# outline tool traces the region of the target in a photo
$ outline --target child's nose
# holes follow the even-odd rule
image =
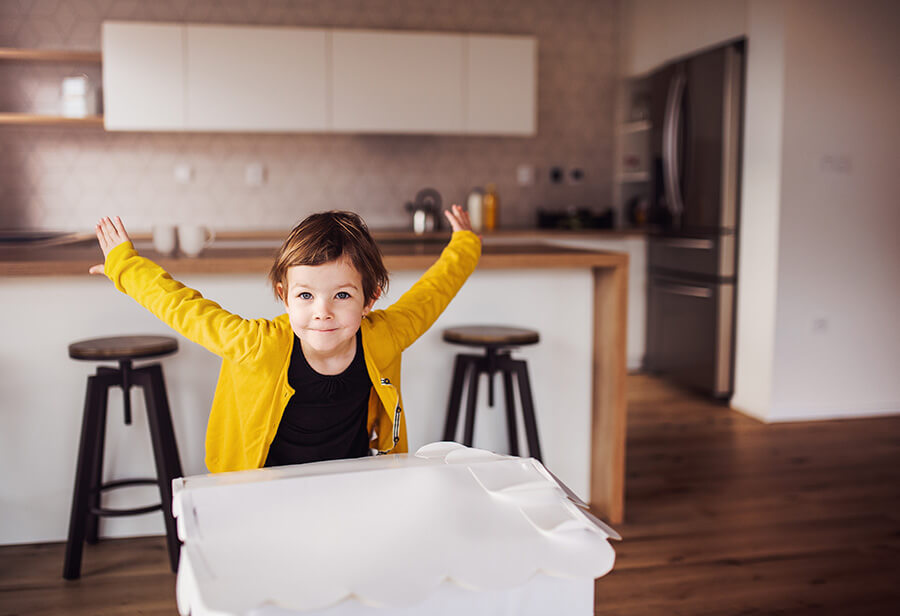
[[[320,301],[322,302],[317,302],[316,306],[315,317],[319,319],[325,319],[332,318],[333,314],[330,302],[324,301]]]

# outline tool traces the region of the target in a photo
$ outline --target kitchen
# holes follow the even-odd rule
[[[192,3],[172,3],[167,10],[150,3],[115,4],[103,13],[91,3],[33,4],[9,18],[9,47],[99,49],[100,20],[306,25],[310,26],[533,35],[538,39],[537,135],[527,138],[384,135],[277,135],[209,133],[107,133],[88,127],[3,127],[3,181],[3,226],[87,230],[99,214],[118,213],[132,229],[148,231],[158,221],[215,223],[216,231],[286,229],[305,213],[342,205],[360,212],[374,229],[400,229],[410,224],[404,205],[424,186],[436,187],[447,201],[463,201],[473,186],[495,182],[500,198],[500,229],[533,229],[538,207],[603,209],[615,205],[616,98],[618,71],[639,75],[667,59],[744,34],[750,39],[746,135],[770,136],[770,117],[752,105],[753,87],[754,28],[770,24],[764,35],[771,37],[778,18],[765,3],[749,3],[756,12],[746,12],[747,3],[719,3],[719,12],[707,10],[709,40],[687,31],[688,48],[654,34],[646,15],[654,3],[621,3],[610,2],[522,3],[423,4],[426,8],[350,2],[313,5],[230,3],[220,8]],[[790,323],[776,320],[776,311],[804,307],[772,286],[782,279],[760,270],[739,273],[735,407],[768,421],[803,411],[806,418],[838,416],[842,408],[895,410],[898,395],[886,376],[898,361],[887,340],[874,344],[876,372],[852,381],[828,378],[833,410],[799,395],[817,388],[800,384],[788,398],[773,398],[785,392],[786,381],[773,383],[773,358],[786,362],[784,352],[759,347]],[[5,109],[28,108],[47,111],[57,103],[59,80],[72,70],[85,71],[98,84],[98,67],[3,63],[0,70],[23,88],[4,88],[5,97],[25,96],[25,100],[4,100]],[[778,268],[770,247],[781,235],[770,217],[752,218],[761,208],[748,209],[743,193],[742,244],[741,267]],[[41,350],[46,359],[57,360],[79,401],[69,417],[75,429],[86,367],[69,362],[64,347]],[[834,328],[850,317],[881,324],[884,315],[874,305],[868,313],[816,314]],[[586,299],[591,292],[581,272],[559,292]],[[868,220],[878,226],[867,237],[880,239],[892,212],[873,208]],[[744,190],[761,191],[770,185],[766,179],[748,183],[748,170],[760,174],[765,168],[745,162]],[[618,20],[627,15],[648,27],[627,40]],[[833,181],[852,181],[860,191],[863,171],[858,153],[854,175],[830,174]],[[42,505],[66,510],[69,487],[61,494],[47,493]],[[222,283],[211,291],[233,293],[235,310],[250,292]],[[640,245],[631,252],[631,270],[640,270],[642,236],[628,236],[624,241]],[[753,150],[769,142],[747,141],[745,159],[755,152],[767,165],[775,164],[767,151]],[[628,315],[629,367],[635,368],[633,327],[643,319]],[[247,166],[264,165],[264,183],[247,185]],[[553,167],[584,170],[577,179],[566,173],[561,183],[550,180]],[[178,439],[202,441],[202,419]],[[802,262],[801,244],[791,243],[797,261],[785,262],[786,272],[796,275],[795,264]],[[108,332],[76,334],[61,321],[58,326],[67,341]],[[785,130],[798,131],[799,125],[787,122],[797,110],[787,106],[777,111],[785,116]],[[622,238],[597,232],[589,242],[621,242]],[[202,398],[184,401],[202,415],[209,402]],[[801,3],[781,23],[797,28]],[[55,293],[46,294],[40,280],[29,282],[49,305]],[[73,294],[74,279],[63,278],[57,290]],[[176,180],[175,169],[187,164],[187,183]],[[541,345],[527,351],[529,361],[541,361]],[[871,204],[885,203],[882,194],[869,192]],[[897,297],[881,294],[883,310]],[[640,45],[642,32],[658,45]],[[741,320],[762,313],[764,319],[742,324]],[[771,304],[739,304],[771,297]],[[234,282],[253,288],[252,277]],[[885,186],[883,174],[868,185]],[[845,346],[842,352],[852,358],[855,346]],[[640,287],[631,274],[629,293]],[[824,259],[816,243],[806,247]],[[797,376],[814,379],[812,369]],[[485,289],[502,282],[485,280]],[[714,19],[724,14],[740,19]],[[871,117],[888,117],[883,110]],[[266,296],[259,282],[258,297]],[[778,376],[789,374],[779,365]]]

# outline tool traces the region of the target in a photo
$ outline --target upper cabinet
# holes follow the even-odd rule
[[[535,135],[537,123],[537,45],[535,37],[471,35],[467,36],[467,79],[466,83],[467,113],[465,132],[471,134]]]
[[[104,122],[107,130],[185,130],[185,68],[184,64],[185,28],[179,25],[105,22],[102,31]]]
[[[106,22],[103,29],[104,96],[107,130],[150,130],[510,135],[529,136],[536,134],[536,39],[528,36],[494,36],[414,32]]]
[[[437,133],[462,133],[464,124],[463,86],[464,82],[463,61],[464,37],[460,35],[420,33],[334,30],[332,34],[333,130],[345,132]]]
[[[328,126],[327,97],[327,43],[325,30],[271,27],[191,26],[186,27],[186,124],[189,129],[201,131],[325,131]]]

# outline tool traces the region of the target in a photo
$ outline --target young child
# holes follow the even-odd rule
[[[268,277],[287,312],[274,319],[243,319],[175,280],[157,264],[137,254],[119,218],[101,218],[95,229],[106,263],[89,268],[92,274],[106,274],[119,290],[127,294],[182,335],[223,358],[207,429],[206,464],[211,473],[368,455],[372,449],[380,454],[407,452],[407,441],[400,385],[401,353],[431,326],[477,266],[481,250],[480,239],[471,230],[467,213],[455,204],[445,214],[453,229],[453,236],[439,258],[413,287],[385,310],[373,310],[373,304],[386,287],[389,278],[378,249],[363,221],[354,213],[337,211],[313,214],[294,228],[279,250]]]

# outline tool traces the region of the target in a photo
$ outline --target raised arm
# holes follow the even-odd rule
[[[468,215],[459,205],[454,205],[445,214],[453,229],[453,237],[435,264],[431,266],[415,284],[384,312],[396,342],[401,349],[408,347],[434,323],[475,269],[481,254],[481,242],[479,237],[472,232]]]
[[[254,357],[261,346],[272,323],[264,319],[247,320],[222,308],[216,303],[203,297],[200,293],[175,280],[159,265],[137,254],[120,218],[111,219],[107,217],[99,221],[96,228],[98,240],[106,262],[89,268],[90,274],[106,274],[119,290],[127,294],[181,335],[203,346],[217,355],[237,362]]]

